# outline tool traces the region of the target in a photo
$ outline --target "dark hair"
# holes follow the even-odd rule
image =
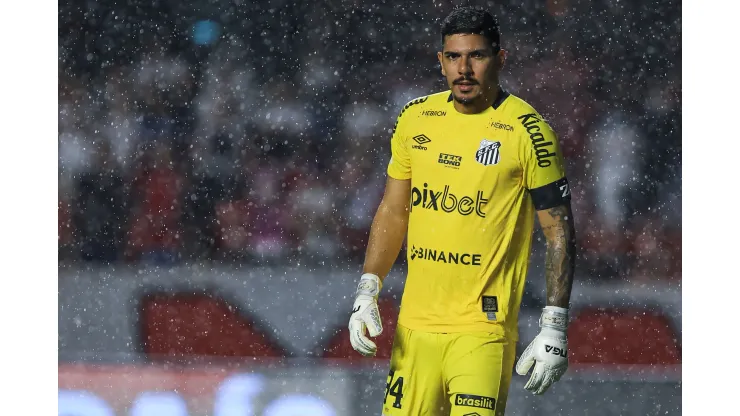
[[[478,34],[487,37],[495,53],[500,50],[500,36],[498,24],[493,15],[484,9],[469,6],[457,8],[450,13],[443,21],[441,27],[441,35],[443,44],[446,36],[456,34]]]

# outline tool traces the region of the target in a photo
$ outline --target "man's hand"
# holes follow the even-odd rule
[[[382,333],[382,324],[377,303],[377,298],[382,284],[378,276],[368,273],[362,275],[356,291],[356,296],[351,317],[349,323],[350,340],[354,349],[363,355],[367,356],[371,356],[375,355],[377,348],[376,344],[364,335],[366,327],[371,337],[375,337]]]
[[[540,321],[541,332],[529,345],[520,358],[516,366],[516,370],[519,375],[526,375],[534,363],[534,372],[524,388],[538,394],[542,394],[555,382],[559,380],[568,368],[567,347],[567,335],[568,309],[548,305],[543,311]]]

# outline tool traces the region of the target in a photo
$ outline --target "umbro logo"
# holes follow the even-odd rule
[[[479,413],[475,412],[471,413],[468,413],[462,416],[482,416]]]
[[[426,150],[428,148],[422,145],[432,142],[430,141],[432,140],[423,134],[421,134],[416,136],[415,135],[412,139],[418,144],[412,146],[413,149]]]

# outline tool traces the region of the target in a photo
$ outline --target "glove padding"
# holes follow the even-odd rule
[[[517,363],[516,370],[519,375],[526,375],[534,363],[534,370],[530,379],[525,386],[526,389],[539,395],[544,393],[554,382],[558,381],[567,370],[568,366],[567,349],[567,308],[546,307],[540,320],[541,332],[528,346]]]
[[[355,301],[353,305],[353,310],[349,322],[350,340],[353,348],[361,354],[365,356],[371,356],[375,355],[377,348],[376,344],[364,335],[366,328],[372,338],[381,334],[383,329],[377,302],[377,297],[382,285],[377,275],[366,273],[361,278],[357,288]]]

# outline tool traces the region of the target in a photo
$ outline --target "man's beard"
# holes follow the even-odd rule
[[[476,95],[471,97],[459,97],[455,94],[453,92],[453,99],[457,102],[463,105],[469,105],[474,103],[481,98],[481,94]]]

